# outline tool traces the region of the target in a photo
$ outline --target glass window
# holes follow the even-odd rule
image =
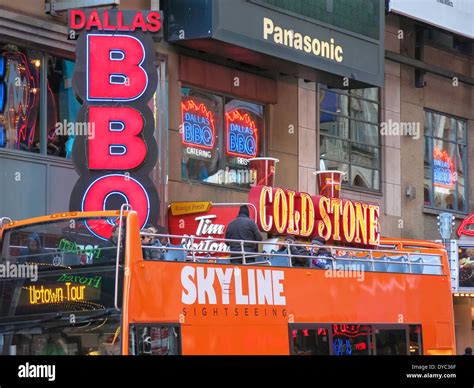
[[[369,355],[373,354],[372,336],[372,328],[370,325],[350,324],[334,324],[332,327],[332,350],[334,355]]]
[[[130,331],[130,355],[180,355],[180,330],[179,326],[167,325],[157,325],[141,326],[131,326]]]
[[[430,111],[425,111],[425,145],[424,168],[424,205],[438,209],[467,212],[467,189],[465,169],[467,165],[466,146],[466,135],[467,125],[466,121]]]
[[[37,51],[20,47],[12,44],[7,44],[0,48],[0,148],[12,149],[40,153],[45,148],[48,155],[71,158],[72,146],[75,135],[86,129],[76,124],[76,118],[80,105],[74,95],[72,84],[72,76],[74,69],[74,62]],[[46,86],[46,128],[41,132],[40,125],[40,110],[43,82]],[[46,65],[46,78],[42,72],[42,67]]]
[[[410,341],[409,350],[409,355],[422,355],[423,353],[422,340],[422,329],[421,325],[410,325],[409,328],[409,337]]]
[[[264,155],[264,111],[263,106],[249,102],[216,95],[189,88],[182,88],[182,100],[181,104],[182,116],[182,178],[186,180],[195,180],[203,182],[234,187],[250,188],[251,175],[247,159]]]
[[[72,152],[72,148],[75,136],[80,135],[94,135],[84,123],[77,123],[76,118],[80,107],[79,103],[75,97],[72,85],[72,77],[74,69],[74,62],[54,56],[48,56],[47,79],[48,84],[47,105],[47,153],[54,156],[65,157],[71,160]]]
[[[40,103],[40,74],[43,57],[39,51],[24,49],[12,44],[8,44],[0,48],[0,148],[14,149],[38,153],[40,149],[39,111]]]
[[[459,247],[459,287],[463,288],[466,287],[470,288],[474,287],[474,247]]]
[[[70,219],[31,225],[10,229],[6,232],[5,243],[3,247],[2,260],[11,261],[15,263],[38,264],[40,269],[76,266],[115,262],[117,249],[118,228],[111,225],[114,221],[103,218],[92,218],[90,219]],[[123,230],[123,238],[125,233]]]
[[[407,337],[405,329],[376,329],[375,333],[376,351],[377,355],[407,355]]]
[[[361,34],[371,38],[379,39],[380,12],[379,3],[377,0],[339,0],[335,1],[321,0],[262,0],[263,2],[304,17],[324,22],[352,32]]]
[[[5,355],[120,355],[120,316],[100,316],[96,313],[92,316],[77,314],[75,323],[70,323],[69,316],[54,321],[54,317],[35,326],[35,322],[27,321],[15,324],[14,329],[10,329],[4,334],[0,334],[3,338],[3,344],[0,342],[0,354]]]
[[[378,88],[347,90],[329,90],[321,85],[319,91],[320,95],[320,170],[338,169],[346,173],[344,177],[344,183],[353,186],[373,190],[380,190],[380,143],[378,127],[379,121]]]
[[[329,331],[327,327],[310,327],[306,328],[291,329],[291,354],[296,355],[329,355]]]

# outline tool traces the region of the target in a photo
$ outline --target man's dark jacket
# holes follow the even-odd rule
[[[227,228],[225,236],[226,239],[247,240],[262,241],[261,235],[255,222],[246,215],[244,214],[239,214],[237,218],[230,222]],[[245,243],[244,246],[244,252],[257,252],[257,244]],[[241,247],[240,243],[236,242],[230,242],[229,245],[231,251],[241,251]]]

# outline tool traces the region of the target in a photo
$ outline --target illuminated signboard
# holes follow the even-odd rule
[[[456,169],[452,159],[447,152],[436,148],[433,151],[433,162],[434,186],[447,189],[453,189],[456,182]]]
[[[215,135],[215,121],[213,113],[202,103],[199,104],[190,99],[181,103],[182,117],[182,143],[189,146],[204,149],[210,150],[214,148],[216,136]]]
[[[464,235],[474,237],[474,213],[472,214],[471,214],[463,220],[459,227],[457,231],[458,236]]]
[[[234,156],[246,158],[252,158],[257,156],[258,148],[258,130],[256,127],[255,123],[251,118],[248,113],[243,114],[238,111],[240,110],[234,110],[225,114],[226,122],[226,146],[227,154]]]
[[[169,210],[168,222],[169,232],[172,235],[180,235],[185,236],[181,239],[172,239],[172,243],[178,245],[182,245],[188,248],[192,247],[197,250],[203,249],[195,254],[198,256],[205,256],[211,251],[217,256],[227,256],[230,249],[228,245],[220,240],[225,238],[225,232],[228,225],[239,213],[240,205],[210,206],[201,206],[195,207],[196,203],[192,202],[180,202],[176,203],[172,203]],[[251,218],[255,220],[255,211],[251,205],[249,208]],[[192,242],[187,236],[195,236]],[[205,241],[201,238],[207,238]]]
[[[85,277],[87,276],[67,275],[62,274],[56,282],[32,282],[28,285],[23,287],[22,294],[17,308],[23,309],[34,308],[42,311],[58,309],[68,309],[72,310],[91,309],[96,309],[105,307],[101,303],[101,284],[102,278],[97,276]],[[31,312],[36,310],[25,310]]]
[[[157,76],[154,45],[150,34],[161,30],[161,13],[154,11],[128,11],[110,10],[86,12],[82,10],[72,10],[69,15],[69,26],[71,30],[85,30],[77,41],[76,62],[72,85],[83,104],[76,120],[95,127],[95,137],[77,136],[74,143],[72,159],[80,177],[73,190],[70,201],[70,211],[94,211],[118,209],[122,203],[129,203],[137,212],[142,227],[150,220],[157,221],[159,214],[159,198],[155,187],[149,175],[156,163],[158,150],[154,136],[154,116],[147,104],[156,92]],[[93,233],[104,240],[110,237],[113,221],[88,221],[88,226]]]
[[[258,186],[251,189],[249,196],[249,202],[255,205],[257,209],[257,222],[261,230],[269,233],[286,234],[304,237],[320,237],[327,241],[349,243],[354,245],[369,246],[378,246],[380,238],[380,231],[379,220],[380,210],[379,206],[360,202],[322,196],[312,196],[306,193],[302,193],[265,186]]]

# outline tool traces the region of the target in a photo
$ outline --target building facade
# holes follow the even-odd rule
[[[384,236],[439,240],[436,215],[444,211],[452,212],[459,221],[474,209],[474,171],[469,168],[474,149],[474,107],[472,38],[462,29],[445,28],[436,21],[424,20],[409,10],[399,9],[395,1],[386,10],[382,1],[364,0],[295,2],[287,0],[177,1],[122,0],[118,9],[162,9],[164,38],[155,40],[158,85],[156,95],[150,103],[154,114],[158,159],[151,176],[160,197],[160,217],[152,223],[166,224],[166,208],[171,201],[246,202],[251,179],[247,158],[268,156],[278,159],[275,186],[316,194],[316,170],[336,169],[344,172],[343,191],[344,198],[379,204],[381,211],[381,231]],[[0,97],[0,215],[18,219],[68,210],[70,195],[78,177],[71,160],[74,136],[91,129],[77,126],[68,132],[68,123],[74,123],[80,106],[72,87],[76,42],[70,35],[65,14],[55,16],[45,13],[43,1],[29,0],[15,4],[0,0]],[[455,298],[455,310],[459,318],[458,350],[473,343],[471,298]],[[433,0],[434,7],[447,6]]]

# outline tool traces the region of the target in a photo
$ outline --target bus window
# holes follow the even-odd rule
[[[410,325],[409,328],[409,337],[410,341],[409,350],[409,355],[422,355],[422,338],[421,325]]]
[[[302,327],[296,328],[292,325],[290,326],[291,354],[296,355],[329,355],[329,342],[328,327]]]
[[[441,258],[439,255],[430,254],[417,254],[413,256],[419,259],[420,257],[423,264],[423,274],[440,275],[442,275]]]
[[[10,229],[6,231],[4,242],[9,245],[3,248],[2,262],[6,260],[15,263],[36,264],[40,269],[55,267],[64,267],[108,263],[115,261],[117,252],[118,228],[111,225],[113,221],[97,218],[91,219],[65,219]],[[107,235],[103,230],[108,232],[108,238],[102,237]]]
[[[0,319],[8,320],[12,317],[51,314],[66,312],[76,312],[88,310],[94,311],[103,310],[114,307],[115,275],[114,269],[108,270],[104,267],[97,268],[91,267],[85,267],[83,271],[62,269],[54,272],[44,272],[37,280],[31,279],[8,279],[0,282]],[[122,287],[119,283],[119,293]],[[0,333],[2,328],[0,325]]]
[[[407,337],[405,328],[397,329],[390,328],[386,329],[375,329],[376,355],[407,355]]]
[[[130,328],[130,355],[180,355],[180,330],[179,326],[167,325],[132,325]]]
[[[372,328],[370,325],[350,324],[334,324],[332,327],[332,350],[334,355],[369,355],[373,354],[373,346],[371,336],[372,332]]]
[[[0,347],[0,354],[6,355],[120,355],[120,335],[119,328],[120,320],[119,316],[111,316],[82,319],[80,315],[76,315],[76,324],[71,324],[68,317],[63,320],[44,322],[35,326],[31,322],[27,322],[23,325],[17,324],[3,335],[4,340]]]

